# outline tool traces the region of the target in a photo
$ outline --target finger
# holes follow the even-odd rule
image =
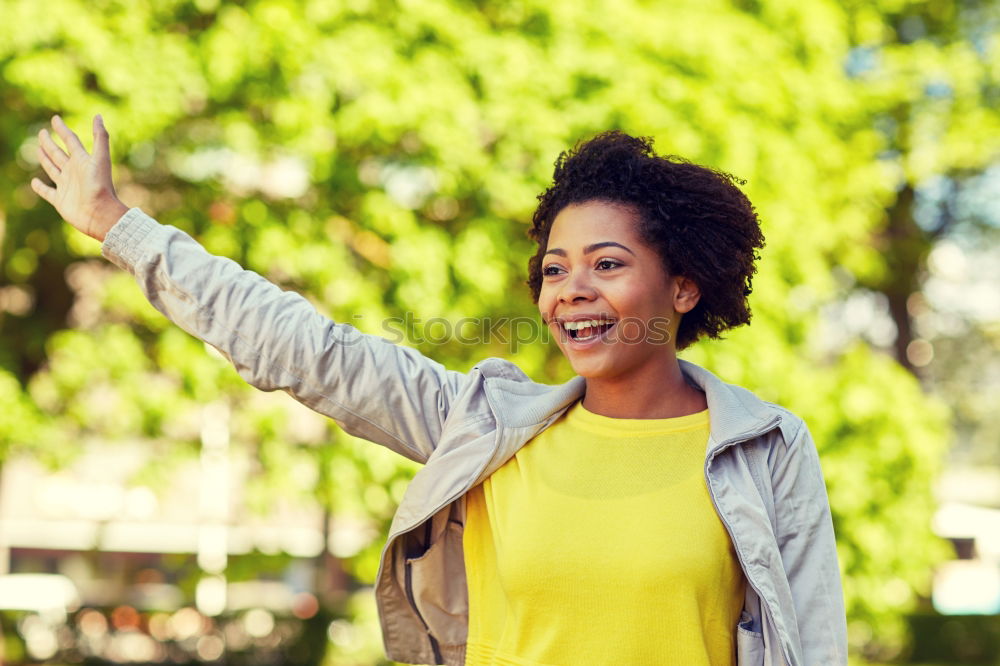
[[[68,128],[60,116],[57,115],[52,118],[52,126],[63,141],[67,148],[68,153],[72,155],[78,152],[86,154],[86,151],[82,143],[74,132]]]
[[[51,204],[53,203],[56,192],[55,188],[51,187],[47,185],[37,178],[32,178],[31,183],[32,190],[42,198]]]
[[[93,134],[94,138],[93,149],[93,154],[96,159],[110,161],[109,150],[109,135],[104,125],[102,116],[99,114],[93,118]]]
[[[39,145],[52,162],[61,168],[69,159],[68,155],[56,144],[47,130],[43,129],[39,132]]]
[[[52,161],[44,151],[39,150],[39,161],[42,167],[45,172],[54,183],[60,180],[62,174],[60,168],[55,164]]]

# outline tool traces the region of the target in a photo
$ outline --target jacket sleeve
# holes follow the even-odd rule
[[[777,539],[782,561],[792,594],[804,664],[847,665],[847,642],[845,609],[830,507],[816,448],[806,425],[799,420],[799,427],[786,446],[780,446],[770,462],[773,494],[777,511]]]
[[[151,304],[179,327],[219,350],[249,384],[266,391],[281,389],[319,413],[329,416],[349,433],[383,445],[415,461],[425,462],[435,447],[451,405],[468,380],[465,375],[448,370],[414,350],[389,343],[382,338],[363,334],[347,324],[338,324],[320,315],[303,296],[284,290],[227,258],[211,255],[190,236],[173,227],[162,225],[133,207],[108,233],[101,250],[111,262],[133,274]]]

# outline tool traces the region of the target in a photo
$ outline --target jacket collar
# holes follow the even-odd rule
[[[711,372],[693,363],[679,359],[682,372],[693,384],[705,392],[709,410],[710,430],[709,455],[715,450],[729,443],[739,442],[761,435],[779,425],[781,421],[781,411],[773,405],[762,400],[750,391],[741,387],[724,382]]]
[[[496,414],[500,428],[515,430],[514,436],[533,436],[549,425],[585,393],[585,380],[578,376],[561,385],[547,385],[534,382],[519,372],[500,372],[486,378],[485,384],[487,396]],[[781,420],[781,411],[773,405],[765,402],[746,389],[723,382],[711,372],[693,363],[679,358],[681,370],[687,379],[706,394],[710,420],[709,453],[724,445],[758,436],[777,426]]]

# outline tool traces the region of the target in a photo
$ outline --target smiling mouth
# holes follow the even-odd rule
[[[593,339],[599,337],[611,329],[617,322],[608,320],[589,320],[591,321],[562,322],[563,329],[570,339],[582,341]]]

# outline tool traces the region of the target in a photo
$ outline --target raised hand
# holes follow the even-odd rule
[[[38,155],[42,167],[56,187],[48,186],[38,178],[32,178],[31,187],[40,196],[54,206],[59,214],[76,229],[102,242],[107,232],[128,209],[117,197],[112,180],[109,150],[109,136],[104,126],[101,115],[93,118],[93,154],[88,154],[76,134],[70,130],[59,116],[53,116],[52,126],[67,148],[68,153],[58,146],[46,129],[40,130]]]

